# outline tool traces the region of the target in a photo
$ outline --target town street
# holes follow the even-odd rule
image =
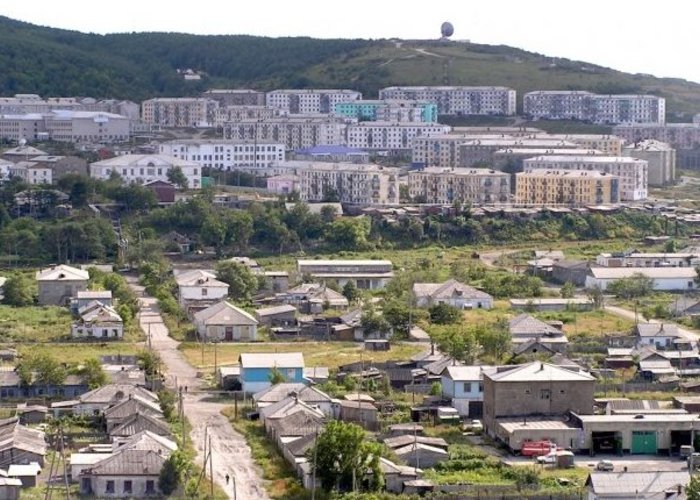
[[[160,314],[156,299],[146,294],[142,286],[138,285],[137,277],[127,277],[127,281],[139,298],[140,305],[139,322],[153,350],[159,354],[166,368],[166,384],[172,388],[187,386],[188,390],[184,398],[184,412],[192,427],[190,435],[197,453],[196,462],[201,467],[204,461],[204,439],[205,431],[212,439],[214,480],[224,490],[229,498],[234,498],[233,482],[227,485],[225,478],[227,474],[235,479],[237,498],[254,498],[264,500],[268,499],[260,473],[252,458],[250,449],[242,436],[232,428],[228,421],[220,412],[226,405],[221,403],[208,401],[209,393],[198,391],[203,383],[197,376],[196,370],[185,360],[178,348],[179,343],[171,338]]]

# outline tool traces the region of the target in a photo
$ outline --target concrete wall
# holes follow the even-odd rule
[[[61,306],[66,305],[69,299],[77,294],[78,291],[83,291],[87,290],[87,280],[77,280],[73,281],[65,280],[60,281],[38,281],[38,287],[39,291],[38,296],[39,305],[57,305]]]
[[[90,477],[91,481],[92,494],[100,498],[140,498],[150,496],[159,496],[158,481],[158,474],[151,476],[144,476],[140,477],[134,476],[108,476]],[[124,492],[124,481],[132,481],[132,487],[131,494]],[[108,481],[114,481],[114,493],[107,493],[107,485]],[[153,481],[153,493],[147,494],[147,481]],[[83,488],[83,483],[81,479],[81,492],[87,493]]]

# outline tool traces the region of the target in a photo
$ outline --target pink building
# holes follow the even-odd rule
[[[296,175],[278,175],[278,176],[267,177],[267,190],[277,194],[289,194],[295,191],[300,191],[300,177]]]

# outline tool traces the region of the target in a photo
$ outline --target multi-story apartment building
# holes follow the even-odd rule
[[[623,155],[647,161],[648,165],[648,184],[651,186],[662,186],[673,182],[676,176],[676,150],[667,143],[654,140],[646,140],[629,144],[623,147]]]
[[[264,106],[266,101],[265,96],[265,92],[249,89],[211,89],[202,93],[202,97],[208,99],[213,99],[219,102],[221,106]]]
[[[536,169],[531,171],[516,173],[516,187],[515,202],[519,204],[540,206],[547,205],[559,205],[580,206],[616,203],[620,202],[619,191],[619,178],[609,174],[593,170],[580,171]]]
[[[256,140],[260,142],[266,142],[283,143],[288,150],[293,150],[323,145],[347,145],[347,128],[349,123],[354,123],[350,119],[325,115],[308,116],[300,115],[274,117],[263,121],[253,120],[225,123],[223,127],[225,139],[239,140]]]
[[[644,140],[651,139],[667,143],[677,149],[693,149],[700,146],[700,124],[692,123],[670,123],[664,125],[652,124],[618,125],[613,128],[613,133],[629,142],[639,142]]]
[[[571,119],[603,124],[642,123],[650,123],[661,124],[665,123],[665,98],[649,95],[600,95],[584,91],[534,91],[523,95],[523,110],[525,115],[534,119]]]
[[[187,179],[189,188],[197,189],[201,187],[201,168],[198,163],[164,155],[138,155],[128,154],[90,164],[89,168],[91,177],[101,180],[108,180],[113,173],[119,175],[125,182],[130,183],[144,184],[155,181],[163,181],[168,182],[168,173],[173,169],[179,167]]]
[[[9,167],[9,176],[21,178],[25,183],[33,185],[53,184],[53,173],[51,168],[44,164],[30,160],[28,161],[21,161]]]
[[[130,120],[126,117],[109,113],[99,112],[55,110],[43,114],[35,113],[20,115],[0,115],[0,137],[10,140],[17,141],[24,139],[32,141],[49,139],[61,142],[83,143],[87,142],[100,143],[110,143],[128,141],[130,136]]]
[[[369,150],[387,151],[397,153],[412,151],[414,138],[426,136],[444,135],[451,130],[450,126],[433,123],[417,123],[383,122],[378,121],[374,122],[360,122],[349,125],[347,133],[347,145],[351,147]]]
[[[408,186],[409,194],[414,201],[423,203],[444,205],[459,202],[465,204],[484,204],[503,203],[508,201],[510,196],[510,176],[505,173],[487,169],[446,168],[438,167],[428,167],[422,170],[410,171],[408,177]]]
[[[524,160],[523,167],[525,172],[544,169],[557,170],[590,171],[598,171],[616,176],[619,180],[620,200],[625,201],[643,200],[647,198],[648,190],[648,163],[644,160],[628,157],[594,156],[573,157],[565,156],[543,156]]]
[[[362,94],[357,91],[345,89],[280,89],[266,93],[266,102],[267,106],[275,107],[288,114],[317,114],[321,113],[326,114],[333,112],[337,103],[347,102],[362,99]]]
[[[155,98],[142,102],[142,119],[145,123],[165,127],[177,128],[198,127],[209,127],[213,125],[216,111],[220,105],[217,100],[202,98]]]
[[[421,122],[437,122],[438,117],[437,104],[425,101],[401,100],[355,100],[357,101],[345,102],[336,104],[334,110],[334,114],[363,121]]]
[[[344,203],[367,205],[394,205],[399,203],[399,169],[382,167],[377,165],[340,164],[332,164],[315,162],[311,168],[303,168],[298,171],[300,178],[300,197],[302,201],[316,202],[327,201],[331,199]]]
[[[514,115],[516,111],[516,90],[504,87],[477,87],[455,86],[403,86],[382,88],[379,92],[379,99],[404,99],[432,102],[436,103],[440,114],[449,115]]]
[[[269,142],[223,140],[180,140],[162,143],[159,147],[160,154],[170,156],[184,160],[195,162],[203,167],[209,167],[224,170],[242,170],[254,173],[265,171],[272,163],[285,160],[285,144]]]
[[[614,135],[606,134],[537,134],[535,138],[554,140],[561,140],[577,144],[581,148],[591,150],[598,150],[609,156],[621,156],[622,152],[622,148],[625,140]]]
[[[495,169],[511,172],[523,171],[523,161],[531,158],[543,156],[604,156],[603,152],[597,150],[579,149],[568,149],[564,148],[550,149],[509,148],[505,149],[500,149],[492,153],[492,164]]]
[[[279,109],[262,105],[264,106],[229,106],[221,107],[215,111],[214,126],[218,127],[222,127],[228,122],[236,122],[248,120],[260,120],[262,121],[276,117],[281,113]]]
[[[580,146],[572,142],[559,139],[537,138],[479,138],[466,141],[459,145],[458,163],[457,166],[466,167],[472,167],[481,164],[487,164],[491,165],[493,162],[493,154],[497,151],[504,149],[532,149],[536,150],[543,149],[580,149]]]

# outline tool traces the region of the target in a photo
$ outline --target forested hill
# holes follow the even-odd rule
[[[81,95],[85,96],[125,98],[137,101],[154,96],[194,95],[208,88],[246,86],[267,90],[279,87],[307,88],[314,87],[342,87],[358,89],[371,99],[381,87],[392,85],[505,85],[516,89],[519,94],[535,89],[584,89],[602,93],[650,93],[666,97],[669,112],[700,113],[700,84],[683,80],[624,73],[592,64],[545,56],[510,47],[456,42],[322,39],[298,37],[274,38],[243,36],[206,36],[175,33],[134,33],[99,35],[41,27],[0,16],[0,95],[19,93],[37,93],[43,96]],[[186,81],[175,70],[189,68],[203,75],[200,81]]]

